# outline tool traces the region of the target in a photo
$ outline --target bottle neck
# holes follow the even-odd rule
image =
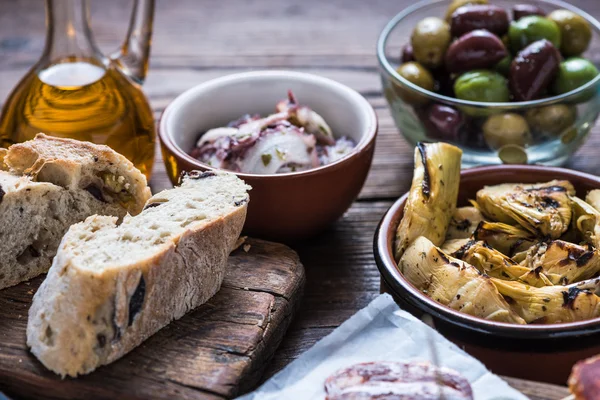
[[[42,59],[42,64],[51,64],[68,61],[76,59],[83,59],[90,60],[95,59],[99,62],[103,61],[103,57],[94,42],[89,24],[89,9],[88,0],[46,0],[46,43],[44,53]]]

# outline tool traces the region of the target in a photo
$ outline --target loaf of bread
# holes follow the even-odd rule
[[[218,172],[193,172],[183,177],[181,186],[153,195],[139,216],[125,217],[119,226],[115,217],[94,216],[72,226],[63,238],[47,277],[33,298],[27,329],[27,343],[34,355],[49,369],[62,376],[74,376],[91,372],[97,367],[118,359],[173,320],[204,303],[218,291],[224,276],[228,256],[235,246],[245,221],[249,187],[233,174]]]
[[[0,239],[0,289],[17,284],[48,271],[61,239],[69,226],[95,214],[123,217],[128,213],[139,214],[150,195],[145,176],[127,159],[106,146],[68,139],[56,138],[40,134],[30,141],[13,145],[9,149],[0,151]]]

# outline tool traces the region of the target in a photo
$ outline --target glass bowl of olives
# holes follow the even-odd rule
[[[600,23],[585,12],[567,3],[557,0],[425,0],[407,8],[390,21],[380,35],[377,46],[383,89],[396,125],[407,140],[413,145],[420,141],[443,141],[455,144],[463,150],[463,166],[490,164],[526,164],[562,165],[584,142],[595,122],[600,111]]]

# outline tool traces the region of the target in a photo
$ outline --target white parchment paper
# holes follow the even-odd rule
[[[255,391],[240,398],[246,400],[282,399],[286,400],[305,399],[325,399],[324,383],[327,377],[339,370],[356,363],[374,361],[393,361],[432,360],[431,349],[428,337],[432,337],[438,356],[440,366],[451,368],[459,372],[469,380],[473,389],[475,400],[519,400],[528,398],[511,387],[504,381],[487,370],[482,363],[469,355],[418,319],[400,309],[389,295],[385,294],[378,297],[368,305],[266,382]]]

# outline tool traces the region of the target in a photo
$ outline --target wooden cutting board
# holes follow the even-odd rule
[[[209,302],[164,328],[121,359],[90,374],[75,379],[69,378],[62,380],[43,366],[27,349],[25,339],[28,309],[34,294],[43,278],[41,277],[15,287],[0,291],[0,390],[15,398],[56,399],[113,399],[117,398],[146,399],[218,399],[229,398],[249,390],[259,381],[265,366],[279,344],[297,308],[305,280],[303,267],[296,253],[284,245],[252,239],[230,256],[228,272],[221,289]]]

